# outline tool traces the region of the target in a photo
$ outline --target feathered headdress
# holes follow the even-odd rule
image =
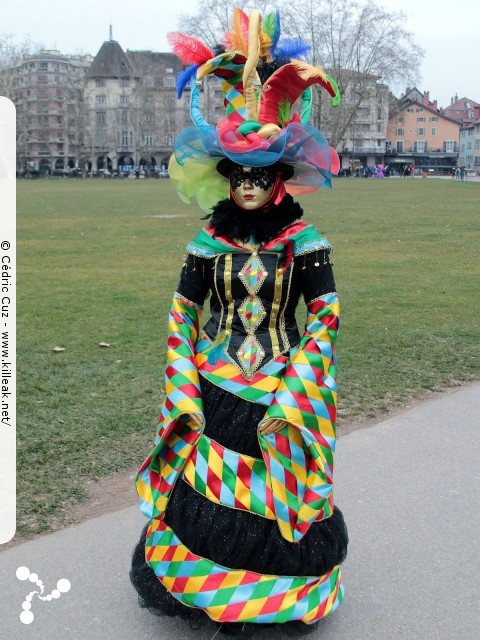
[[[267,166],[278,162],[293,165],[294,175],[286,184],[286,190],[293,194],[310,193],[321,186],[331,187],[331,175],[337,173],[339,168],[338,156],[318,130],[308,124],[311,107],[311,88],[315,83],[326,89],[332,98],[332,106],[336,106],[341,102],[336,82],[320,68],[298,59],[308,54],[311,47],[299,39],[281,39],[280,12],[269,13],[263,21],[259,11],[253,10],[248,17],[241,9],[236,9],[230,30],[224,37],[222,43],[226,50],[217,55],[197,39],[175,32],[167,35],[173,50],[185,65],[190,65],[177,79],[177,93],[179,98],[187,84],[191,83],[191,113],[195,126],[187,128],[178,136],[169,168],[171,177],[177,181],[177,189],[184,200],[189,201],[194,194],[202,207],[207,210],[224,194],[213,188],[209,173],[221,157],[225,157],[242,166]],[[225,116],[215,128],[208,124],[199,110],[199,80],[210,74],[215,75],[220,82],[224,100]],[[293,113],[295,103],[301,104],[300,113]]]

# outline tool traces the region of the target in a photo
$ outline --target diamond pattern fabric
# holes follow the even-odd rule
[[[239,276],[247,289],[248,292],[253,295],[257,293],[266,278],[268,274],[259,256],[254,252],[249,258],[240,272]]]
[[[267,314],[260,299],[255,296],[248,296],[239,308],[238,313],[246,330],[250,330],[255,331]]]

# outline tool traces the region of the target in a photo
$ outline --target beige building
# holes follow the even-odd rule
[[[413,166],[419,171],[441,174],[451,173],[452,167],[456,166],[459,144],[460,123],[446,116],[438,109],[436,101],[431,102],[428,92],[421,93],[417,88],[408,91],[399,101],[390,115],[387,133],[387,145],[388,149],[385,160],[391,167],[399,172],[406,166]]]
[[[174,54],[148,51],[124,51],[116,41],[110,40],[103,44],[86,74],[85,100],[86,114],[85,140],[83,160],[93,172],[100,170],[127,172],[137,169],[148,173],[166,169],[177,135],[187,126],[192,124],[190,116],[190,89],[186,89],[181,98],[177,99],[176,83],[177,75],[185,68]],[[210,123],[218,121],[216,93],[219,89],[216,84],[208,83],[205,91],[201,91],[200,104],[203,111],[208,110],[207,119]]]

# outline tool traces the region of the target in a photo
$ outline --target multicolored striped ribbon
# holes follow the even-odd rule
[[[228,449],[203,434],[199,439],[184,467],[182,477],[192,488],[213,502],[232,508],[248,511],[272,520],[276,519],[273,493],[269,476],[266,465],[263,459],[257,459]],[[316,520],[322,520],[330,516],[333,512],[333,492],[330,492],[322,509],[317,512]]]
[[[293,620],[300,620],[306,623],[316,621],[334,611],[343,598],[344,593],[339,565],[322,577],[299,577],[264,575],[249,571],[226,568],[189,551],[170,528],[160,518],[151,522],[147,533],[146,548],[146,559],[160,580],[173,596],[185,605],[203,609],[213,620],[264,623],[282,623]]]

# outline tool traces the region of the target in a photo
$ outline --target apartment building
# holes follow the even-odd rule
[[[450,105],[442,109],[441,110],[443,114],[458,121],[463,125],[471,124],[476,118],[475,113],[475,108],[480,106],[480,104],[468,98],[461,98],[460,100],[456,94],[451,100]]]
[[[17,68],[15,79],[15,103],[17,111],[17,171],[21,172],[31,170],[44,173],[75,166],[83,113],[83,94],[86,72],[93,58],[89,56],[67,56],[52,50],[41,50],[38,54],[25,56]]]
[[[458,165],[466,167],[470,171],[475,171],[476,175],[480,175],[480,105],[475,105],[472,120],[468,123],[463,125],[460,132],[460,144],[458,161]]]
[[[436,174],[448,174],[456,164],[459,149],[460,131],[460,122],[446,115],[438,109],[436,101],[430,101],[428,92],[422,93],[415,88],[407,91],[397,103],[390,115],[387,131],[387,149],[384,161],[393,168],[397,167],[399,171],[404,165],[414,165],[417,169]]]

